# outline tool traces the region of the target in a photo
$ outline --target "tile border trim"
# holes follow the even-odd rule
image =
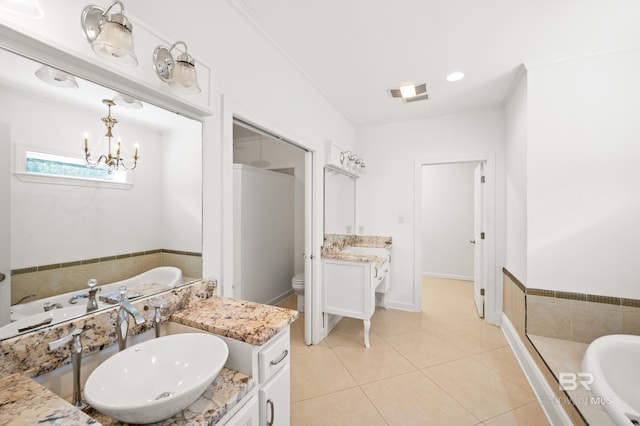
[[[97,258],[87,259],[69,262],[20,268],[11,270],[11,276],[42,271],[59,269],[76,266],[123,259],[159,253],[175,254],[198,257],[202,257],[202,253],[167,249],[155,249],[153,250],[122,254]]]
[[[512,280],[521,291],[527,295],[547,297],[559,299],[564,299],[591,302],[606,304],[640,308],[640,299],[632,299],[616,297],[612,296],[596,295],[581,293],[568,292],[544,289],[528,288],[504,267],[502,269],[504,274]]]

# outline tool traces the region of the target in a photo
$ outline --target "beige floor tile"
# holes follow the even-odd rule
[[[362,335],[344,333],[332,331],[323,342],[325,342],[332,349],[345,346],[350,347],[364,348],[364,339]],[[380,337],[373,333],[370,333],[370,342],[371,346],[375,346],[377,343],[383,341]]]
[[[360,388],[351,388],[346,390],[294,403],[291,407],[291,426],[351,425],[355,426],[362,425],[373,426],[387,424]]]
[[[323,351],[316,351],[304,354],[298,354],[291,357],[291,401],[294,402],[307,399],[356,386],[356,382],[342,364],[333,351],[327,350]]]
[[[473,356],[474,359],[499,374],[506,379],[511,381],[526,390],[531,390],[531,387],[512,351],[509,347],[504,347]]]
[[[371,319],[371,330],[381,337],[386,337],[394,335],[422,329],[425,327],[425,318],[421,313],[396,310],[388,310],[377,308]]]
[[[357,337],[364,343],[364,324],[362,320],[347,317],[343,317],[340,321],[331,331],[329,335],[336,333],[344,334],[352,336]],[[370,337],[377,334],[375,332],[372,328],[370,331]]]
[[[395,349],[414,365],[419,369],[439,364],[461,358],[466,356],[463,352],[458,349],[436,335],[430,330],[421,330],[392,336],[385,339],[387,343]]]
[[[482,421],[519,407],[525,404],[536,400],[534,394],[507,380],[479,362],[468,357],[458,360],[428,368],[422,370],[425,374],[451,395],[472,413]]]
[[[351,345],[333,347],[333,351],[356,381],[359,385],[377,380],[398,375],[417,370],[415,366],[413,365],[383,340],[381,339],[372,342],[369,350],[363,346],[355,346]]]
[[[541,426],[550,425],[542,409],[537,401],[535,401],[513,410],[488,420],[484,422],[486,426]]]
[[[375,382],[362,386],[363,390],[385,419],[389,425],[398,425],[402,426],[415,425],[425,426],[430,425],[475,425],[480,421],[461,405],[424,375],[420,372],[413,372],[405,375],[398,376]]]

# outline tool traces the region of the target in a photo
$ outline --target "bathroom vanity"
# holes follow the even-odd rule
[[[153,307],[163,303],[161,335],[169,334],[202,332],[215,334],[224,340],[230,351],[224,368],[199,399],[180,413],[157,424],[166,425],[200,424],[243,425],[266,424],[289,425],[290,372],[289,324],[298,317],[296,311],[239,300],[215,296],[215,283],[202,281],[132,302],[145,317],[146,323],[130,328],[131,344],[153,337]],[[87,376],[105,358],[116,352],[113,348],[113,322],[115,309],[108,309],[58,325],[0,341],[0,350],[3,358],[0,364],[0,423],[11,421],[27,424],[45,423],[58,424],[91,424],[118,425],[122,424],[93,409],[82,412],[66,401],[69,395],[70,369],[69,360],[70,350],[46,351],[46,343],[67,334],[75,328],[84,328],[83,375]]]
[[[325,245],[322,251],[323,283],[323,311],[325,315],[333,314],[342,317],[348,317],[363,320],[365,347],[369,348],[370,320],[377,304],[386,309],[386,296],[390,287],[391,251],[392,237],[327,235]],[[377,295],[380,301],[376,303]]]

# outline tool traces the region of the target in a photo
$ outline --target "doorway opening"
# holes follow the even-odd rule
[[[312,175],[313,153],[300,145],[237,118],[233,119],[233,297],[265,304],[276,305],[295,294],[300,303],[290,307],[301,312],[309,311],[312,303],[304,297],[312,279],[312,263],[306,253],[310,253],[312,230]],[[310,327],[310,315],[305,315],[305,331]],[[305,333],[305,340],[310,342],[310,333]]]
[[[463,287],[467,284],[472,294],[478,317],[485,318],[485,290],[486,276],[485,253],[486,220],[484,188],[485,180],[485,161],[464,161],[461,162],[421,164],[420,183],[420,217],[417,223],[421,224],[420,231],[416,233],[417,245],[421,254],[417,264],[421,278],[436,279]],[[422,297],[437,297],[437,295],[425,295]]]

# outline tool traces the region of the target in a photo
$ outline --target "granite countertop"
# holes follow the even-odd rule
[[[322,258],[356,262],[363,262],[367,263],[372,262],[376,269],[380,268],[388,259],[384,257],[373,255],[351,253],[343,251],[351,247],[361,247],[390,249],[392,246],[392,238],[385,236],[371,236],[353,235],[345,236],[329,234],[325,244],[322,249],[321,254]]]
[[[237,299],[215,296],[191,307],[177,312],[171,315],[169,320],[188,326],[258,346],[263,345],[279,332],[283,330],[299,316],[298,312],[287,309]]]
[[[0,378],[0,425],[28,425],[37,424],[60,425],[100,425],[97,421],[31,379],[19,373]]]
[[[26,349],[42,347],[41,341],[50,341],[62,334],[67,334],[68,330],[82,326],[90,331],[112,329],[111,317],[114,312],[102,311],[79,320],[82,324],[70,323],[5,340],[3,356],[15,352],[16,341],[25,347],[25,351],[9,358],[16,365],[22,365],[21,373],[9,373],[0,378],[0,424],[17,425],[27,424],[78,425],[124,425],[92,409],[88,411],[92,418],[28,377],[39,371],[49,371],[56,365],[63,365],[63,359],[45,360],[56,356],[56,352],[44,352],[30,360],[29,355],[34,352]],[[255,345],[263,345],[297,318],[299,312],[272,306],[205,294],[210,292],[212,287],[203,281],[200,285],[195,285],[192,290],[178,290],[171,304],[179,309],[184,308],[171,314],[168,320]],[[158,424],[163,425],[215,424],[233,407],[256,386],[256,380],[245,374],[224,367],[212,384],[197,401],[181,413]],[[87,332],[84,344],[88,347],[110,344],[97,339],[106,335]],[[142,312],[147,312],[146,305],[156,303],[159,296],[134,302]],[[31,364],[51,364],[51,368],[43,369]],[[198,303],[185,303],[192,293]]]

